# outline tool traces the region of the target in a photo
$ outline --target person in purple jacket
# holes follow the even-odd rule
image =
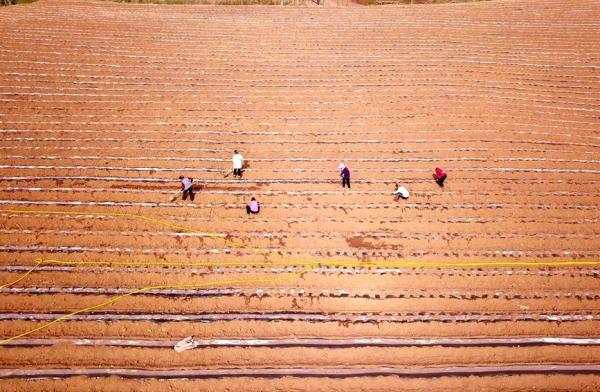
[[[194,196],[195,198],[193,187],[193,178],[185,176],[179,176],[180,182],[181,180],[181,184],[182,200],[186,200],[188,194],[190,196],[190,200],[194,202]]]
[[[246,206],[246,210],[247,214],[258,214],[260,211],[260,206],[258,202],[255,198],[256,197],[252,197],[250,203]]]
[[[344,187],[347,185],[350,190],[350,172],[348,168],[345,164],[341,163],[340,163],[339,167],[340,173],[341,178],[342,176],[342,186]]]

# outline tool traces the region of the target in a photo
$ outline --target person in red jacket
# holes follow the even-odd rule
[[[438,167],[436,169],[435,167],[435,172],[433,175],[434,180],[435,180],[440,187],[443,187],[444,185],[444,181],[445,181],[447,177],[447,173],[442,169]]]

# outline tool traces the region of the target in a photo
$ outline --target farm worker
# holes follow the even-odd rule
[[[247,214],[258,214],[260,210],[260,206],[258,202],[255,197],[252,197],[250,203],[246,206],[246,210]]]
[[[185,176],[180,176],[179,179],[181,180],[182,200],[186,200],[188,193],[190,197],[191,202],[192,201],[194,200],[193,183],[193,178]]]
[[[447,173],[442,169],[438,167],[436,169],[435,167],[435,172],[433,175],[434,180],[435,180],[440,187],[442,187],[444,186],[444,182],[447,177]]]
[[[232,159],[233,167],[233,172],[234,178],[237,177],[241,178],[242,174],[243,162],[243,156],[237,151],[239,150],[234,150],[234,154]]]
[[[340,173],[341,178],[342,176],[342,186],[344,187],[347,185],[350,190],[350,172],[348,168],[344,163],[340,163],[339,167]]]
[[[407,189],[405,187],[401,186],[398,184],[395,185],[396,190],[393,194],[396,196],[395,199],[397,201],[401,198],[406,199],[409,197],[409,193]]]

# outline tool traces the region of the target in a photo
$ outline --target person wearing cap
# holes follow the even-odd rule
[[[258,202],[255,197],[252,197],[250,203],[246,206],[246,210],[247,214],[258,214],[260,211],[260,206]]]
[[[180,182],[181,180],[182,200],[186,200],[188,193],[190,197],[190,201],[194,201],[194,197],[195,197],[193,190],[193,178],[185,176],[179,176]]]
[[[442,187],[444,186],[444,182],[447,177],[447,173],[441,168],[437,167],[435,168],[435,172],[433,175],[434,180],[435,180],[440,187]]]
[[[242,174],[243,164],[243,156],[237,151],[239,150],[234,150],[234,154],[232,158],[233,168],[233,172],[234,178],[241,178]]]
[[[402,199],[406,199],[409,197],[409,193],[407,189],[405,187],[401,186],[398,184],[395,185],[396,190],[393,194],[395,195],[395,201],[398,201],[401,197]]]
[[[339,167],[340,173],[341,178],[342,176],[342,184],[343,188],[347,185],[350,190],[350,172],[348,168],[344,163],[340,163]]]

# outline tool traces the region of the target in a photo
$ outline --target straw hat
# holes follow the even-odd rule
[[[339,168],[338,166],[339,170],[342,170],[346,167],[344,163],[340,163]]]

